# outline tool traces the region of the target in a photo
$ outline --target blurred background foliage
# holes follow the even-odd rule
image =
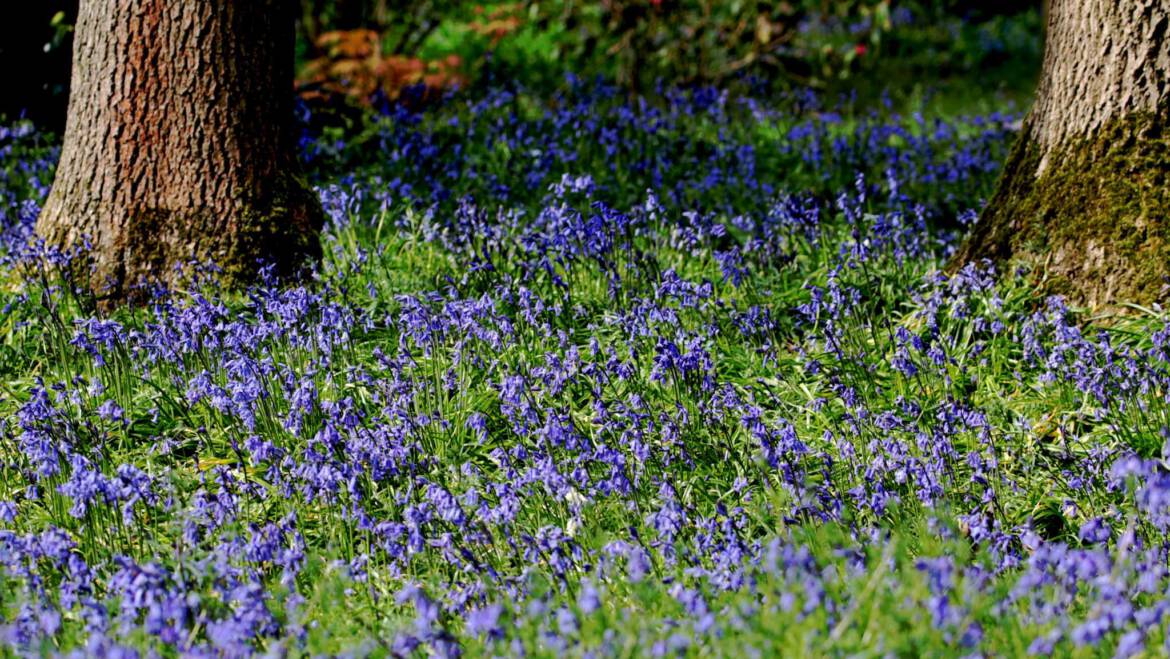
[[[1006,100],[1026,103],[1040,62],[1042,30],[1039,0],[520,0],[493,2],[456,0],[289,0],[298,3],[298,93],[324,116],[345,116],[394,103],[425,103],[455,89],[503,84],[538,93],[563,87],[568,77],[606,79],[636,94],[651,94],[666,87],[711,85],[763,95],[796,89],[867,98],[886,93],[894,103],[936,101],[958,107]],[[70,38],[78,0],[42,0],[14,4],[0,30],[0,64],[15,74],[0,104],[0,114],[29,117],[43,127],[59,131],[63,128],[68,85]]]

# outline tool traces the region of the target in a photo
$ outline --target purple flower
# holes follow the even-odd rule
[[[1079,531],[1078,536],[1081,541],[1087,544],[1097,544],[1107,542],[1111,536],[1112,532],[1111,528],[1101,517],[1096,517],[1083,524]]]
[[[601,601],[599,592],[591,580],[587,579],[582,581],[577,600],[578,606],[584,615],[590,615],[601,607]]]
[[[14,502],[8,501],[0,500],[0,521],[9,524],[15,522],[18,512],[18,507]]]
[[[121,422],[124,420],[124,410],[114,401],[108,399],[99,406],[96,411],[100,418],[108,421]]]
[[[503,609],[501,604],[492,604],[486,606],[472,609],[466,614],[465,621],[467,631],[476,636],[487,636],[491,638],[502,638],[504,634],[499,622]]]

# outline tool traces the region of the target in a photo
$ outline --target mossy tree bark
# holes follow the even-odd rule
[[[1072,302],[1096,309],[1115,307],[1126,302],[1149,303],[1165,297],[1170,266],[1170,71],[1170,4],[1163,0],[1048,0],[1045,7],[1047,28],[1045,54],[1035,104],[1024,123],[997,190],[953,264],[987,258],[1025,263],[1047,291],[1066,295]]]
[[[38,220],[37,231],[49,244],[68,246],[89,240],[96,293],[116,302],[134,294],[134,284],[144,280],[175,284],[177,266],[195,259],[216,261],[232,284],[249,280],[261,258],[289,274],[320,253],[317,235],[323,216],[319,201],[300,176],[293,125],[292,93],[295,2],[291,0],[82,0],[75,29],[71,91],[62,153],[52,189]]]

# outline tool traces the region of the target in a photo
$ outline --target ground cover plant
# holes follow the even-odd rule
[[[535,96],[501,82],[483,94],[452,97],[421,114],[399,104],[358,133],[306,133],[301,145],[329,216],[322,267],[303,285],[260,284],[242,295],[217,289],[212,264],[191,263],[186,288],[147,291],[146,302],[108,314],[95,309],[82,250],[63,253],[38,246],[31,229],[57,158],[54,143],[19,122],[0,129],[0,195],[4,241],[0,360],[0,640],[11,654],[243,656],[257,654],[538,656],[1021,655],[1125,656],[1166,651],[1170,331],[1160,310],[1136,309],[1126,318],[1091,318],[1036,294],[1022,274],[977,265],[946,275],[944,263],[992,188],[1020,117],[1012,112],[936,119],[798,94],[776,102],[700,88],[641,101],[605,84],[573,80],[557,96]]]

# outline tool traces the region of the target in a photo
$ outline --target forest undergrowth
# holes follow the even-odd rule
[[[1122,656],[1169,652],[1170,330],[1159,308],[1097,319],[1032,289],[1027,274],[976,263],[948,276],[943,266],[991,193],[1020,117],[1012,113],[943,117],[899,114],[887,106],[845,110],[809,94],[770,104],[709,89],[669,93],[660,101],[634,100],[609,86],[575,81],[557,96],[538,98],[503,87],[420,112],[396,107],[356,132],[306,135],[301,145],[330,219],[322,239],[326,258],[303,285],[266,281],[243,293],[219,290],[213,264],[192,263],[184,290],[148,290],[147,304],[99,314],[84,276],[85,250],[51,251],[32,239],[32,225],[51,181],[57,146],[24,123],[0,127],[0,279],[0,641],[8,654],[169,655],[714,656]]]

